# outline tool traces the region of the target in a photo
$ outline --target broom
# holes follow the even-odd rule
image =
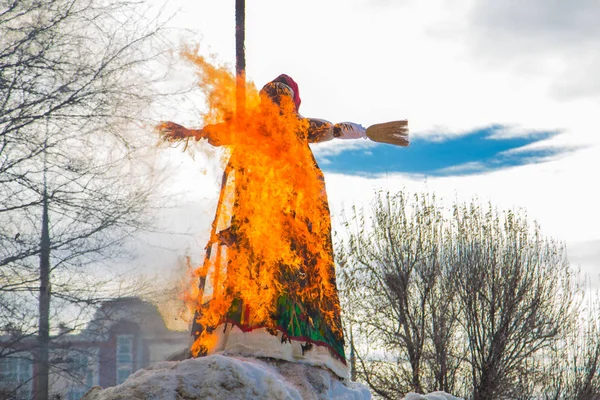
[[[409,145],[408,128],[408,124],[407,120],[402,120],[398,121],[394,121],[376,124],[369,126],[366,130],[367,137],[373,141],[377,142],[390,144],[405,147]]]

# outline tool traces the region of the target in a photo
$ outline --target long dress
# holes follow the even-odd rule
[[[336,287],[330,217],[324,179],[308,144],[317,139],[320,132],[317,125],[293,113],[282,115],[278,110],[263,110],[248,117],[242,127],[236,129],[224,124],[215,127],[213,144],[233,146],[225,171],[211,238],[207,245],[204,263],[199,270],[200,289],[192,333],[194,340],[191,350],[194,356],[220,352],[304,362],[325,366],[341,377],[347,376],[339,301]]]

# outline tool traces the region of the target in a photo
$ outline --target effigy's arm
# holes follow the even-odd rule
[[[161,122],[156,128],[163,140],[173,142],[192,139],[198,141],[201,139],[207,139],[211,145],[216,146],[228,145],[233,143],[233,132],[234,132],[229,123],[211,124],[206,126],[201,129],[188,129],[181,125],[171,122]]]
[[[407,120],[392,121],[388,122],[375,124],[366,128],[359,124],[351,122],[344,122],[333,124],[330,122],[322,119],[306,118],[309,123],[308,134],[308,139],[309,143],[314,143],[328,141],[335,138],[340,139],[369,139],[374,142],[385,143],[405,147],[409,145],[409,133]]]
[[[306,118],[309,124],[308,133],[308,139],[309,143],[315,143],[328,141],[335,138],[338,139],[367,139],[366,130],[362,125],[350,122],[343,122],[334,124],[325,120],[313,118]]]

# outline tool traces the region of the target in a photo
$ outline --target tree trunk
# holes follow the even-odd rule
[[[411,386],[412,390],[416,393],[424,393],[420,380],[421,374],[420,368],[421,362],[421,354],[422,348],[420,349],[412,343],[407,343],[407,350],[409,358],[409,362],[411,366]]]
[[[499,391],[496,371],[494,367],[488,365],[484,365],[481,372],[480,380],[474,389],[474,400],[494,400],[497,392]]]

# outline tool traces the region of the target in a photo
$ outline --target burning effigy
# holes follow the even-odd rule
[[[308,144],[339,138],[343,139],[370,138],[374,140],[403,145],[408,145],[406,121],[383,124],[367,129],[358,124],[348,122],[333,124],[324,120],[303,117],[298,113],[301,101],[298,84],[290,77],[283,74],[265,85],[259,92],[253,84],[246,85],[245,111],[236,113],[236,78],[224,68],[215,67],[204,58],[187,52],[184,56],[198,67],[198,83],[206,96],[207,106],[202,129],[189,129],[171,122],[161,123],[157,128],[166,141],[206,140],[213,146],[228,146],[230,153],[224,172],[217,208],[203,262],[194,272],[199,284],[187,297],[195,312],[192,329],[193,342],[189,350],[194,357],[221,352],[302,362],[326,367],[344,379],[347,374],[339,301],[337,293],[330,218],[324,178]]]

